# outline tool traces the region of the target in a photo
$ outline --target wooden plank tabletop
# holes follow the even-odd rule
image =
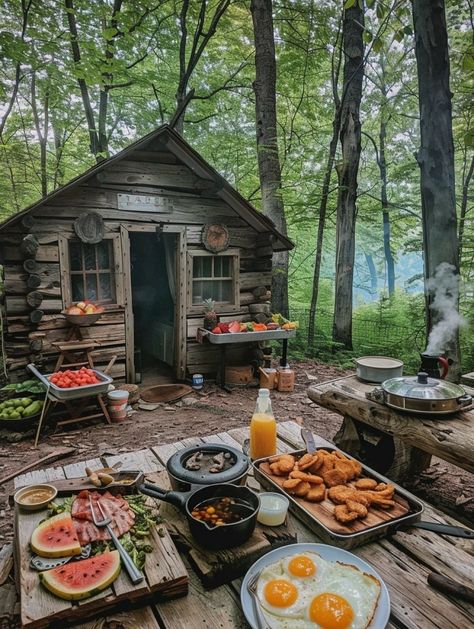
[[[387,584],[391,599],[390,629],[438,629],[452,627],[467,629],[474,626],[474,605],[457,598],[447,596],[430,587],[427,582],[428,572],[436,571],[467,585],[474,581],[474,544],[466,539],[443,536],[419,529],[411,529],[388,538],[365,545],[352,552],[369,562],[380,574]],[[121,626],[133,629],[140,627],[170,629],[197,627],[228,629],[248,627],[240,607],[240,579],[212,590],[205,590],[192,568],[184,559],[190,578],[189,594],[185,597],[135,610],[130,610],[107,617],[98,617],[92,622],[81,625],[85,629],[102,626],[108,621],[118,622]],[[195,437],[171,444],[159,445],[138,453],[128,453],[127,460],[131,463],[142,459],[144,451],[147,466],[154,476],[159,475],[166,479],[164,467],[168,458],[183,446],[209,442],[222,442],[239,448],[248,436],[248,429],[235,429],[202,438]],[[278,451],[289,451],[302,447],[299,425],[293,422],[278,423]],[[297,532],[299,542],[319,542],[317,536],[291,515],[291,524]],[[423,519],[454,524],[460,523],[426,504]],[[73,470],[69,469],[41,470],[35,474],[35,482],[54,476],[68,477]],[[17,487],[31,481],[29,474],[17,479]],[[333,445],[315,434],[316,446]],[[249,476],[248,486],[259,489],[255,479]],[[101,464],[111,463],[114,459],[108,456]]]
[[[365,394],[373,389],[375,385],[361,382],[353,375],[322,383],[313,385],[308,388],[308,397],[319,405],[365,423],[390,435],[394,435],[406,443],[454,464],[470,472],[474,472],[474,410],[459,412],[451,416],[432,417],[401,412],[379,403],[366,399]],[[465,387],[468,393],[474,394],[474,390]]]

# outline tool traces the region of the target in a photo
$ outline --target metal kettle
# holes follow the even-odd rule
[[[449,368],[449,364],[448,359],[442,356],[436,355],[431,355],[425,352],[420,354],[421,359],[421,363],[419,371],[428,374],[429,377],[439,379],[445,379],[448,373]],[[440,372],[440,365],[442,368],[442,372]]]

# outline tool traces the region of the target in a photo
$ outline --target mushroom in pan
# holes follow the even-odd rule
[[[201,469],[201,465],[200,461],[202,457],[202,452],[198,451],[186,461],[185,465],[186,469],[193,471],[197,471]]]
[[[209,470],[210,473],[217,473],[222,471],[224,467],[225,463],[224,452],[220,452],[212,458],[213,463],[216,463]]]

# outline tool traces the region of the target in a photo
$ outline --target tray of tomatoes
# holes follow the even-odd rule
[[[31,364],[27,367],[48,387],[50,392],[59,400],[67,400],[105,393],[110,385],[113,381],[111,377],[96,369],[82,367],[76,370],[70,370],[58,371],[51,374],[41,374],[35,365]]]

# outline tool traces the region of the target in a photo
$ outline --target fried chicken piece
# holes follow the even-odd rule
[[[362,467],[361,463],[360,463],[354,459],[350,459],[350,461],[354,469],[355,475],[356,478],[360,476],[362,472]]]
[[[378,492],[371,492],[372,495],[369,497],[370,505],[375,505],[376,507],[380,507],[386,509],[390,509],[394,507],[396,503],[392,500],[383,497],[378,495]]]
[[[374,491],[382,491],[386,489],[387,489],[388,485],[385,483],[381,482],[376,485],[374,489],[376,490]]]
[[[297,470],[293,470],[290,474],[290,478],[294,479],[298,478],[299,479],[311,483],[309,484],[314,484],[318,485],[323,484],[323,479],[319,476],[310,474]]]
[[[297,461],[299,470],[305,470],[311,466],[315,457],[315,455],[307,453],[306,453]]]
[[[322,484],[318,485],[313,485],[304,498],[310,502],[320,502],[324,500],[326,494],[326,490],[325,485]]]
[[[328,496],[330,500],[336,504],[342,505],[346,503],[347,499],[352,499],[352,496],[357,493],[354,489],[348,486],[344,485],[337,485],[329,488],[328,492]]]
[[[296,488],[295,488],[288,492],[299,497],[304,497],[307,495],[311,488],[310,484],[304,481],[300,481],[300,482]]]
[[[385,499],[391,499],[393,495],[395,490],[395,486],[390,484],[384,488],[380,490],[375,489],[375,492],[378,497],[382,497]]]
[[[338,485],[342,485],[346,483],[347,479],[346,475],[340,470],[336,468],[325,471],[321,471],[321,475],[327,487],[333,487]]]
[[[275,475],[282,476],[287,474],[292,471],[295,465],[295,456],[288,454],[281,454],[283,455],[278,455],[269,459],[270,464],[270,468]]]
[[[351,463],[348,459],[338,459],[335,463],[335,469],[338,469],[346,475],[347,482],[351,480],[355,477],[355,472],[354,468]]]
[[[357,512],[360,518],[364,518],[368,515],[368,511],[367,507],[360,503],[350,499],[346,501],[347,509],[348,507],[349,512]]]
[[[354,484],[357,489],[364,490],[372,490],[376,488],[377,486],[377,481],[374,479],[367,478],[363,478],[358,480],[354,483]]]
[[[350,511],[346,503],[335,507],[334,511],[334,515],[335,519],[342,523],[348,523],[353,521],[359,518],[359,514],[355,511]]]
[[[366,493],[371,493],[369,492],[365,492],[353,490],[355,491],[351,497],[351,500],[358,502],[366,507],[370,507],[370,500],[367,496]]]
[[[289,491],[294,489],[302,482],[301,479],[297,478],[289,478],[283,482],[283,488]]]
[[[314,458],[312,463],[308,470],[310,473],[315,474],[319,471],[323,464],[325,458],[326,457],[319,452],[318,452]]]

